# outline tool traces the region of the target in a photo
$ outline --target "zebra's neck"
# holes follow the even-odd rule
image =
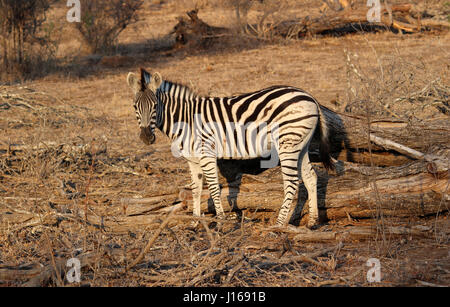
[[[201,97],[195,94],[189,87],[169,81],[164,80],[156,92],[158,99],[156,126],[172,140],[178,136],[180,132],[178,128],[185,124],[190,125],[194,115],[196,112],[196,106],[200,104],[198,103],[200,100],[209,99],[206,97]]]

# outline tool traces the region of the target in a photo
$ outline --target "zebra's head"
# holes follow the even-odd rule
[[[156,138],[155,136],[156,116],[156,108],[157,102],[156,91],[162,83],[162,76],[156,71],[152,76],[148,72],[141,68],[141,76],[137,78],[136,74],[130,72],[127,77],[128,84],[133,91],[135,96],[134,99],[134,107],[136,112],[136,116],[141,130],[140,133],[140,138],[145,144],[149,145],[154,143]]]

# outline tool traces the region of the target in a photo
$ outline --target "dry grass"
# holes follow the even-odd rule
[[[376,79],[382,67],[386,77],[372,97],[387,89],[379,110],[385,112],[384,104],[389,103],[389,111],[407,117],[411,104],[421,109],[420,100],[397,99],[411,95],[439,78],[440,86],[448,86],[449,54],[446,47],[450,41],[449,33],[402,35],[387,33],[367,34],[342,37],[311,38],[279,44],[216,48],[214,52],[176,54],[168,57],[158,52],[138,55],[139,61],[120,68],[109,68],[98,65],[85,66],[75,63],[59,72],[23,84],[0,87],[0,252],[0,269],[7,265],[17,266],[34,262],[56,267],[59,259],[67,259],[80,253],[93,253],[102,257],[82,269],[82,284],[96,286],[318,286],[327,284],[368,286],[365,263],[368,258],[379,257],[382,264],[383,279],[381,285],[420,285],[416,280],[449,286],[448,235],[448,217],[385,221],[386,225],[422,225],[433,235],[419,238],[411,236],[394,237],[384,228],[389,248],[378,254],[376,238],[360,242],[330,243],[298,243],[293,240],[294,235],[266,231],[273,222],[276,214],[268,212],[244,212],[247,219],[209,228],[202,223],[192,229],[190,218],[175,219],[164,228],[143,259],[134,269],[125,272],[124,268],[135,259],[165,217],[141,223],[118,232],[91,226],[85,220],[85,215],[119,227],[127,217],[122,199],[174,194],[190,181],[187,164],[171,155],[168,142],[158,133],[156,146],[145,147],[139,141],[130,92],[125,82],[126,74],[143,66],[168,78],[190,85],[199,93],[211,95],[227,95],[254,90],[275,84],[288,84],[301,87],[315,95],[323,105],[338,109],[344,105],[356,113],[355,97],[347,94],[349,89],[361,90],[363,86],[352,78],[348,88],[346,53],[351,55],[351,60],[368,77]],[[126,29],[118,40],[128,54],[148,52],[157,44],[164,45],[165,36],[176,22],[175,18],[191,8],[191,2],[181,5],[174,1],[146,1],[139,17],[140,21]],[[86,55],[74,28],[66,24],[59,51],[60,58]],[[219,26],[228,24],[229,11],[218,11],[217,6],[208,3],[198,15],[207,22]],[[325,229],[343,230],[353,225],[370,225],[372,221],[331,221]],[[26,280],[18,276],[10,280],[0,280],[3,286],[18,286]],[[64,15],[64,6],[60,5],[49,15],[55,17]],[[70,285],[62,278],[51,281],[49,285]],[[300,261],[298,255],[305,255],[317,262]],[[447,116],[431,105],[434,115]],[[123,251],[120,257],[112,253],[112,249]],[[441,206],[449,206],[444,198]],[[326,252],[314,256],[316,250]]]

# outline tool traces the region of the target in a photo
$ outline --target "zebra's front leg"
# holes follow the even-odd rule
[[[193,215],[196,216],[200,216],[201,214],[201,197],[203,185],[203,173],[202,168],[201,168],[199,163],[191,162],[193,161],[188,161],[188,163],[191,173],[192,182],[190,185],[192,190],[193,202]]]
[[[210,193],[210,195],[213,201],[216,212],[216,216],[221,219],[225,218],[225,216],[220,197],[220,189],[219,185],[218,174],[217,159],[214,157],[205,156],[200,159],[200,165],[206,180]]]

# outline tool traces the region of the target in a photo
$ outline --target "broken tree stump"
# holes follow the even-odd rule
[[[213,43],[215,39],[231,33],[231,30],[226,28],[211,26],[206,23],[197,16],[199,10],[195,9],[186,13],[188,15],[189,19],[188,19],[183,16],[178,17],[178,22],[169,34],[175,34],[175,42],[174,49],[177,49],[185,47],[206,47]]]

